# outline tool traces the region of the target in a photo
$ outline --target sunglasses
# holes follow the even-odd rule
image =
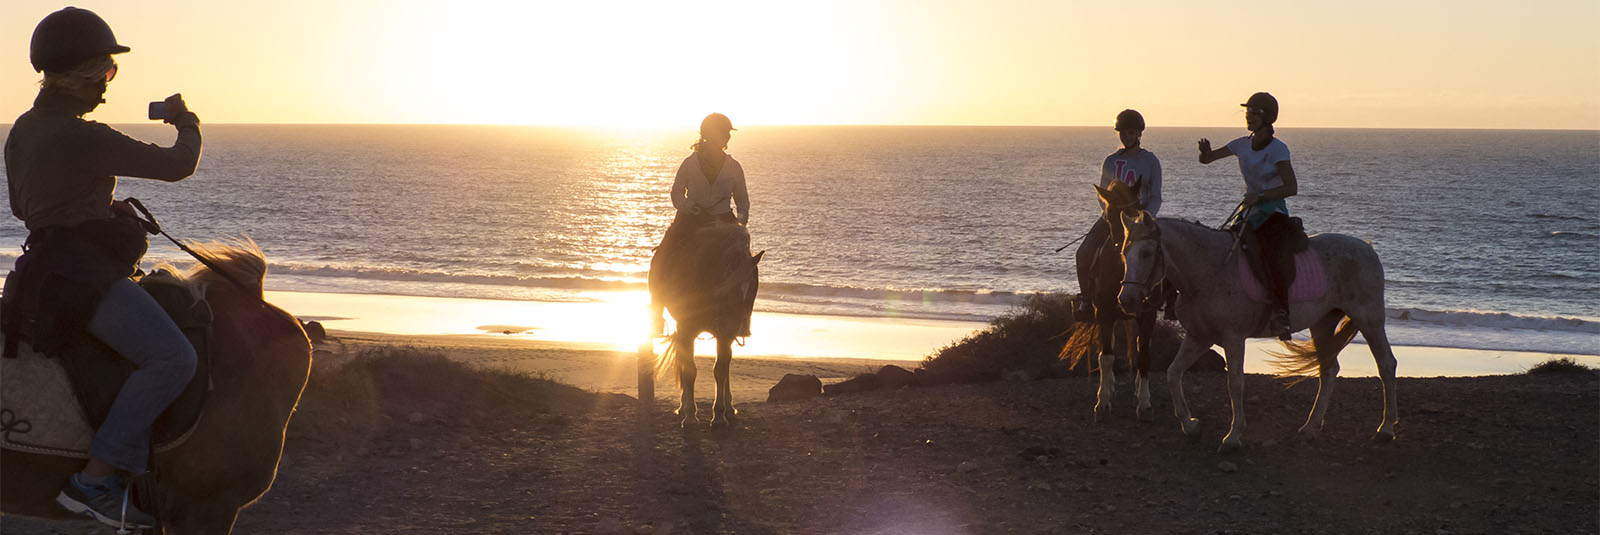
[[[118,71],[117,65],[113,62],[110,68],[106,72],[104,76],[105,82],[108,83],[112,81],[115,77]]]

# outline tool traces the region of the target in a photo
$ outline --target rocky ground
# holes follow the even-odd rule
[[[1450,533],[1594,533],[1600,530],[1600,375],[1590,372],[1400,380],[1401,434],[1396,443],[1369,443],[1382,407],[1376,379],[1342,379],[1322,439],[1304,443],[1294,436],[1316,394],[1314,381],[1290,388],[1268,376],[1249,375],[1246,449],[1226,456],[1215,452],[1229,420],[1223,374],[1191,373],[1188,398],[1202,422],[1200,437],[1184,437],[1172,417],[1163,377],[1155,378],[1156,421],[1135,421],[1130,391],[1120,390],[1113,422],[1093,424],[1094,383],[1083,378],[1012,381],[867,392],[780,403],[746,402],[734,429],[682,428],[664,405],[641,417],[632,398],[435,362],[421,366],[377,363],[357,378],[318,375],[291,425],[280,475],[269,495],[240,514],[235,533],[851,533]],[[41,523],[4,516],[4,533],[101,533],[77,523]]]

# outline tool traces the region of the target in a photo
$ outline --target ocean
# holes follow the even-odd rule
[[[247,234],[262,246],[271,264],[267,289],[546,301],[589,301],[596,293],[643,290],[650,252],[674,214],[666,193],[695,133],[691,130],[641,133],[543,127],[352,125],[206,125],[204,154],[197,175],[176,184],[123,178],[117,195],[141,198],[175,237],[206,240]],[[740,128],[728,150],[746,169],[753,207],[750,225],[754,249],[765,250],[759,310],[803,314],[984,321],[1007,312],[1032,293],[1077,291],[1068,250],[1052,252],[1084,232],[1097,214],[1092,189],[1101,161],[1119,145],[1110,127],[961,127],[840,126]],[[1312,232],[1343,232],[1372,242],[1384,263],[1391,338],[1397,344],[1600,355],[1600,131],[1369,130],[1284,128],[1278,136],[1290,146],[1301,190],[1288,204]],[[1164,215],[1219,225],[1243,195],[1236,161],[1196,162],[1195,140],[1206,136],[1217,146],[1244,133],[1242,128],[1150,128],[1143,144],[1161,158],[1164,171]],[[26,235],[19,220],[0,221],[0,269],[10,268]],[[118,127],[137,138],[165,145],[176,135],[161,124]],[[187,258],[158,236],[146,263]]]

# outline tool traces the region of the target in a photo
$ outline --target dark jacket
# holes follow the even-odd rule
[[[135,140],[106,125],[81,118],[97,105],[60,93],[42,90],[31,109],[16,120],[3,149],[12,212],[30,230],[23,254],[15,263],[21,279],[18,289],[29,305],[26,313],[37,320],[41,336],[70,334],[83,326],[109,284],[133,274],[148,242],[134,219],[114,217],[111,207],[118,175],[176,181],[194,174],[201,151],[199,121],[191,112],[175,120],[179,135],[173,147],[163,147]],[[15,296],[7,295],[7,315],[15,319]]]

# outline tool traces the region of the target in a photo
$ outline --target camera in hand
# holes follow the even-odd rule
[[[169,110],[166,102],[162,101],[158,101],[154,102],[150,102],[149,107],[148,118],[151,120],[165,120],[169,119]]]

